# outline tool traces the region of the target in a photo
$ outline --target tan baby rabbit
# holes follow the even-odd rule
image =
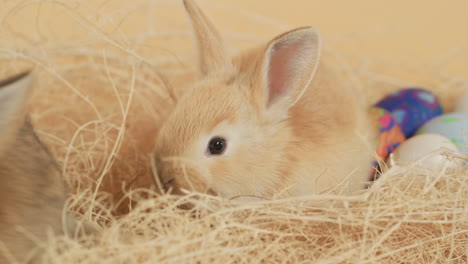
[[[184,4],[194,29],[198,51],[198,80],[187,89],[162,127],[157,140],[155,155],[157,170],[164,189],[179,193],[184,189],[208,193],[228,198],[239,196],[285,197],[324,193],[342,185],[344,191],[354,191],[363,188],[371,169],[372,153],[369,143],[373,136],[365,105],[355,90],[339,74],[336,69],[321,52],[321,36],[316,29],[309,27],[298,28],[277,36],[267,43],[235,55],[231,56],[214,24],[209,20],[192,0],[185,0]]]
[[[28,73],[23,73],[0,82],[0,214],[0,263],[10,263],[14,261],[25,262],[33,258],[34,244],[28,236],[32,236],[40,241],[45,241],[47,232],[53,230],[56,234],[62,232],[63,228],[62,215],[67,194],[60,169],[52,156],[36,135],[27,114],[27,103],[31,94],[32,76]],[[71,230],[75,224],[73,219],[67,218],[65,222]]]

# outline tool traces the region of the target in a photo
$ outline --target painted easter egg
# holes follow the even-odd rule
[[[461,97],[458,101],[455,107],[453,112],[459,112],[468,114],[468,88],[466,88],[463,95]]]
[[[369,112],[371,117],[372,123],[377,132],[376,145],[376,153],[379,159],[386,159],[390,153],[394,151],[398,146],[401,142],[405,141],[405,137],[393,115],[388,111],[384,109],[376,107],[372,107]]]
[[[448,159],[444,152],[450,152],[457,151],[457,148],[451,140],[441,135],[435,134],[424,134],[422,135],[417,135],[405,141],[394,151],[390,157],[389,162],[390,167],[403,165],[414,162],[418,160],[421,166],[431,169],[439,169],[446,165],[453,168],[460,165],[458,160]]]
[[[442,114],[443,112],[440,102],[435,95],[428,91],[420,88],[408,88],[393,93],[384,98],[376,104],[376,106],[390,111],[396,119],[406,138],[413,136],[417,129],[425,123],[433,118]]]
[[[457,147],[459,151],[464,152],[468,152],[468,114],[453,112],[455,113],[450,113],[439,116],[431,120],[422,126],[417,132],[417,134],[424,134],[428,133],[435,134],[439,134],[444,136],[450,139]]]

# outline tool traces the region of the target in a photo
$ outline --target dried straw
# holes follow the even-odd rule
[[[2,76],[24,69],[33,67],[37,70],[38,80],[31,113],[39,135],[50,146],[62,167],[65,178],[73,190],[67,208],[83,218],[100,225],[98,235],[79,238],[51,235],[49,241],[38,241],[38,245],[46,250],[44,263],[329,263],[468,263],[468,176],[465,169],[429,171],[414,164],[389,172],[371,189],[352,196],[314,196],[283,200],[272,200],[243,203],[193,193],[183,197],[159,195],[153,181],[151,155],[158,128],[182,91],[181,84],[192,70],[189,28],[178,27],[181,22],[158,24],[153,16],[147,16],[142,31],[130,34],[118,26],[133,13],[143,14],[148,8],[161,14],[168,8],[182,9],[171,1],[135,1],[130,9],[125,3],[121,9],[109,9],[116,2],[108,1],[97,8],[85,1],[51,1],[7,3],[0,13],[0,59]],[[369,100],[375,100],[381,94],[403,86],[416,85],[429,87],[438,94],[449,111],[454,98],[459,96],[466,81],[445,75],[427,66],[399,65],[367,58],[346,56],[330,49],[340,66],[357,88],[364,90]],[[284,25],[239,9],[237,15],[254,21],[260,27],[288,28]],[[241,46],[261,39],[253,36],[226,33],[227,37]],[[62,23],[71,29],[60,33],[47,31],[41,24]],[[191,211],[178,208],[188,201],[195,205]],[[31,27],[20,28],[23,17],[28,17]],[[453,159],[467,159],[464,155],[448,153]],[[220,9],[230,8],[218,3]]]

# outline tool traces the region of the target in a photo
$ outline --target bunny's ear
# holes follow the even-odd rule
[[[24,120],[26,113],[27,100],[28,100],[31,93],[31,75],[28,71],[11,77],[7,79],[0,81],[0,144],[4,143],[6,139],[15,134]]]
[[[226,68],[224,67],[228,65],[228,57],[223,39],[213,23],[210,20],[195,3],[193,0],[184,0],[184,5],[193,27],[198,53],[198,60],[199,72],[201,76],[205,76],[215,71]]]
[[[285,112],[299,100],[306,90],[314,76],[319,62],[321,45],[321,39],[320,34],[315,28],[308,27],[293,30],[282,34],[270,41],[261,57],[261,68],[256,69],[256,78],[260,78],[256,83],[254,95],[257,99],[261,98],[260,103],[267,108],[273,108]]]

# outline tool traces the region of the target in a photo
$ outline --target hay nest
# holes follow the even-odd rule
[[[465,169],[429,171],[414,164],[385,174],[373,188],[352,196],[315,196],[292,199],[241,203],[198,194],[182,197],[159,195],[153,181],[151,154],[159,126],[173,105],[173,99],[184,91],[178,88],[193,68],[188,27],[181,29],[182,22],[172,17],[166,21],[169,29],[135,26],[144,30],[130,34],[119,26],[123,19],[147,7],[136,0],[134,9],[119,9],[106,13],[107,5],[94,10],[83,2],[55,1],[40,3],[26,1],[19,3],[8,3],[0,12],[2,23],[0,41],[1,77],[33,66],[38,72],[38,81],[31,109],[31,114],[40,137],[50,146],[62,167],[64,176],[73,190],[68,208],[84,219],[100,224],[98,235],[80,238],[52,235],[48,241],[38,241],[39,246],[46,249],[45,263],[310,263],[468,263],[468,175]],[[438,94],[449,112],[454,98],[460,95],[465,80],[445,75],[429,67],[401,65],[348,56],[332,51],[355,85],[362,87],[375,87],[365,94],[374,101],[379,95],[402,87],[415,85],[429,87]],[[238,46],[251,44],[261,38],[226,34]],[[168,2],[149,2],[149,5],[161,4],[158,10],[181,8]],[[263,27],[278,28],[277,24],[255,17]],[[179,205],[191,201],[195,206],[191,211],[179,209]],[[63,25],[62,31],[40,25]],[[467,159],[463,154],[447,154],[456,159]]]

